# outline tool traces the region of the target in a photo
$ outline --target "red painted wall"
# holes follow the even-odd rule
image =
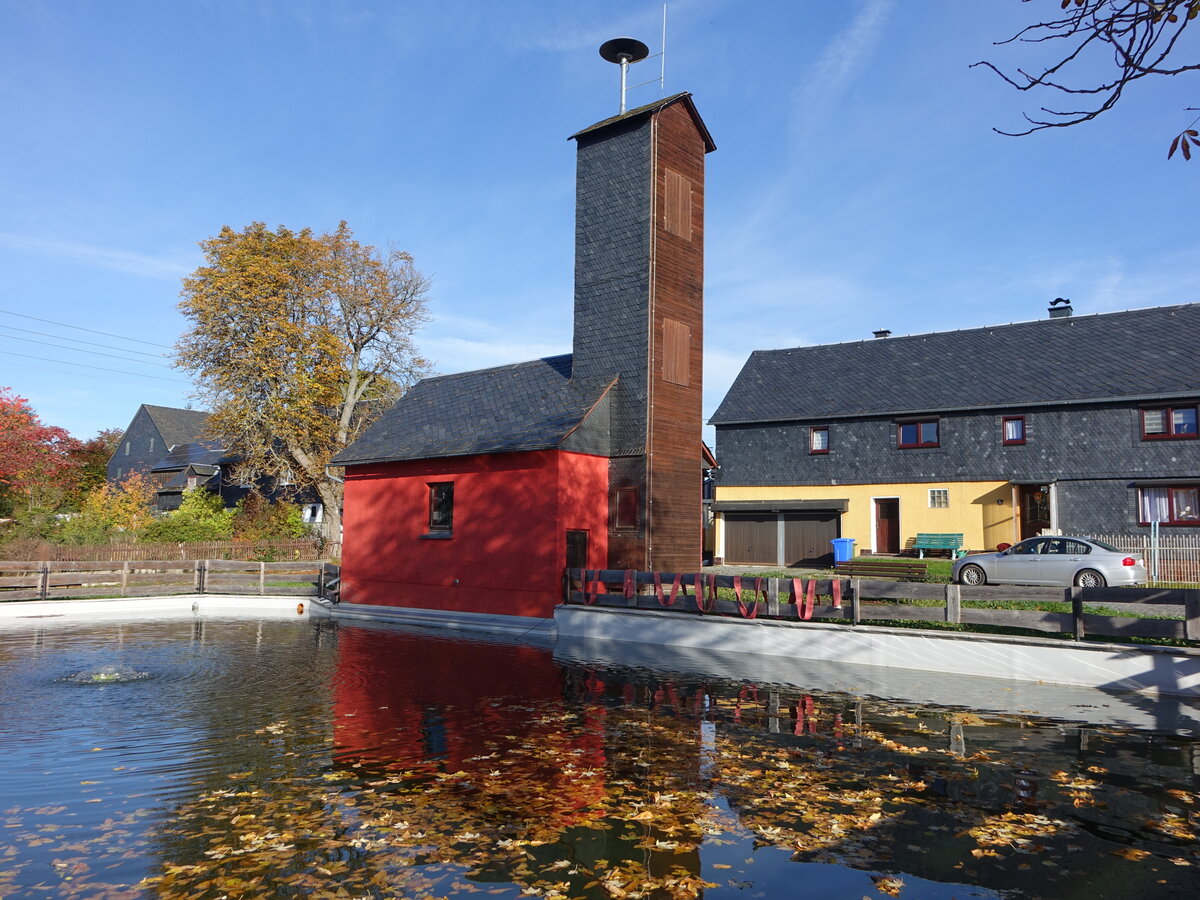
[[[588,566],[602,568],[607,557],[608,459],[552,450],[389,463],[349,467],[346,474],[342,579],[344,602],[529,616],[549,616],[561,595],[567,529],[589,531]],[[447,540],[427,540],[429,482],[454,481],[453,536]]]

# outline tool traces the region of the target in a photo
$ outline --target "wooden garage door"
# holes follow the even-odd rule
[[[727,513],[724,517],[725,560],[730,563],[778,565],[777,552],[777,513]]]
[[[838,513],[833,512],[823,513],[785,513],[784,518],[784,538],[785,564],[789,566],[821,567],[825,568],[833,566],[833,549],[831,540],[838,537]]]

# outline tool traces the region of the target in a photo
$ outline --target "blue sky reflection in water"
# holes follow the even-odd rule
[[[1196,837],[1199,745],[1196,738],[880,700],[853,695],[554,659],[549,649],[330,623],[211,620],[75,625],[49,619],[0,632],[0,896],[159,897],[367,896],[720,897],[922,898],[1195,896],[1200,887],[1200,849]],[[149,676],[112,681],[113,671]]]

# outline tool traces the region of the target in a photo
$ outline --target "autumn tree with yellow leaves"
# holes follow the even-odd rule
[[[192,324],[176,345],[176,364],[191,375],[212,413],[206,430],[240,458],[239,472],[280,480],[291,479],[298,488],[311,488],[319,494],[331,533],[338,534],[342,496],[340,476],[329,468],[330,460],[430,368],[414,347],[413,334],[425,320],[429,281],[406,252],[381,250],[358,242],[345,222],[326,235],[254,223],[238,232],[227,226],[216,236],[200,243],[207,262],[184,280],[179,308]]]

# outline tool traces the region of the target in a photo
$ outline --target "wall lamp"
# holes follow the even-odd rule
[[[1003,506],[1004,504],[1004,499],[1002,498],[997,498],[996,501],[996,505],[999,506]]]

